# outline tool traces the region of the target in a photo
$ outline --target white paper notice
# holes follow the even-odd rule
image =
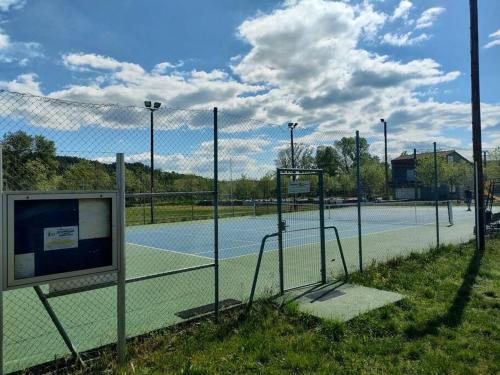
[[[111,225],[111,220],[110,203],[108,199],[79,199],[79,237],[81,240],[97,238],[111,237],[110,229]]]
[[[15,255],[14,261],[15,265],[14,264],[15,274],[15,279],[19,279],[26,278],[34,276],[34,263],[35,256],[34,258],[35,253],[27,253]]]
[[[44,228],[44,250],[46,251],[64,249],[74,248],[78,248],[78,226],[69,226],[67,227],[60,227]]]

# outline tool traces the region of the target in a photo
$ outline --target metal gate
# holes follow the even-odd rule
[[[325,234],[324,205],[324,194],[323,171],[316,169],[277,169],[278,242],[279,246],[279,260],[280,292],[287,290],[320,283],[326,283]]]

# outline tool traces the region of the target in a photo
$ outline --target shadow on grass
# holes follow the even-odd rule
[[[429,335],[437,335],[439,327],[444,326],[452,328],[457,326],[461,323],[464,311],[470,299],[471,293],[481,266],[481,260],[485,252],[475,251],[469,263],[466,274],[459,289],[458,289],[452,304],[445,315],[441,316],[429,321],[421,327],[411,326],[406,331],[406,335],[410,338],[417,338]]]

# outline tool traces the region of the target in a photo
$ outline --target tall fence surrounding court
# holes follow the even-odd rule
[[[128,106],[80,103],[4,91],[0,91],[0,134],[3,151],[3,191],[92,191],[116,189],[116,153],[125,153],[126,205],[126,337],[140,335],[244,302],[249,298],[261,238],[277,229],[276,168],[318,168],[324,170],[325,222],[338,228],[349,271],[357,271],[374,262],[381,262],[415,251],[424,251],[442,244],[463,242],[473,238],[474,213],[467,208],[467,191],[473,189],[473,168],[468,151],[434,144],[389,155],[387,160],[370,149],[370,145],[381,140],[381,134],[331,130],[323,133],[320,128],[306,125],[291,129],[285,124],[274,124],[247,118],[225,110],[152,109]],[[4,291],[3,364],[5,372],[20,370],[71,354],[33,288]],[[43,285],[42,290],[76,350],[83,352],[116,342],[116,285],[60,296],[51,295],[49,286]],[[279,263],[276,238],[266,245],[256,292],[260,297],[279,293]],[[338,277],[343,271],[335,239],[326,235],[327,279]],[[300,234],[286,239],[303,258],[302,269],[287,272],[308,272],[308,258],[304,249],[312,241]],[[313,197],[299,194],[293,197],[295,207],[316,207]],[[294,134],[293,153],[290,138],[292,130]],[[494,175],[498,170],[491,166],[489,174]],[[312,214],[298,215],[294,217],[317,217]]]

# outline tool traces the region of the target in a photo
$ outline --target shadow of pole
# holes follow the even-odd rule
[[[464,311],[470,299],[472,290],[476,280],[484,253],[480,251],[475,251],[470,261],[465,275],[461,285],[456,294],[452,304],[445,315],[434,319],[427,322],[423,327],[419,328],[415,326],[409,327],[406,331],[406,335],[411,338],[416,338],[428,335],[433,335],[437,334],[438,328],[444,326],[452,328],[457,326],[461,323]]]

